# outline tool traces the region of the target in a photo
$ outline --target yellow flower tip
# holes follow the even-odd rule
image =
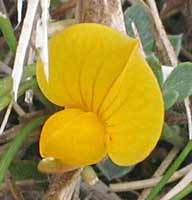
[[[127,37],[108,27],[96,24],[78,24],[65,29],[64,31],[51,38],[49,45],[50,72],[49,77],[49,81],[46,80],[42,62],[38,59],[37,66],[37,80],[42,91],[50,101],[61,106],[67,106],[71,108],[57,113],[51,116],[45,124],[43,128],[40,140],[40,152],[43,157],[53,157],[70,166],[82,166],[96,163],[103,159],[107,153],[115,163],[124,166],[135,164],[145,159],[154,148],[160,137],[163,124],[164,110],[163,102],[161,92],[156,79],[150,68],[138,50],[138,44],[137,40]]]
[[[61,161],[59,159],[51,158],[53,157],[49,157],[42,159],[38,164],[38,170],[41,172],[50,174],[54,173],[52,174],[63,174],[61,173],[68,172],[74,170],[78,168],[78,166],[70,166],[65,164]]]
[[[98,162],[104,158],[106,154],[106,149],[104,137],[105,137],[105,132],[104,127],[95,114],[91,112],[85,112],[78,109],[67,109],[56,113],[49,118],[46,122],[42,130],[40,141],[40,153],[42,157],[52,157],[61,161],[66,165],[73,166],[82,166],[94,164]]]

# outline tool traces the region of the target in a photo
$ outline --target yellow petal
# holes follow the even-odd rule
[[[108,134],[107,146],[109,155],[114,162],[120,165],[133,165],[145,159],[153,149],[158,141],[159,140],[163,123],[164,109],[162,97],[157,81],[148,65],[137,49],[135,49],[126,66],[121,74],[113,85],[104,101],[100,111],[100,115],[106,124],[106,130]]]
[[[67,165],[77,166],[95,163],[100,160],[105,156],[105,141],[109,155],[113,161],[120,165],[131,165],[141,161],[146,158],[155,146],[160,136],[163,120],[163,102],[158,84],[153,74],[147,64],[138,51],[137,46],[137,41],[121,34],[105,26],[96,24],[79,24],[66,29],[52,38],[49,43],[50,59],[50,78],[48,82],[46,80],[42,62],[38,59],[37,66],[37,77],[40,87],[45,95],[54,103],[63,106],[67,106],[75,108],[80,108],[85,111],[92,111],[90,112],[84,112],[79,110],[71,111],[62,111],[50,118],[44,127],[40,142],[40,148],[42,156],[47,157],[53,157],[62,161]],[[76,145],[70,145],[69,141],[73,141]],[[103,121],[98,123],[98,117]],[[105,131],[102,123],[106,126]]]
[[[37,76],[39,85],[43,92],[52,102],[61,106],[69,106],[86,110],[92,110],[97,112],[109,90],[120,74],[123,70],[132,52],[137,45],[137,40],[127,37],[116,31],[108,27],[97,24],[78,24],[65,29],[65,30],[52,37],[49,42],[50,76],[48,83],[46,80],[42,62],[38,59],[37,66]]]
[[[98,162],[103,159],[106,154],[105,138],[105,132],[104,127],[95,114],[91,112],[86,112],[76,109],[67,109],[56,113],[49,118],[46,122],[43,128],[40,139],[40,153],[42,157],[52,157],[56,159],[61,160],[65,165],[74,166],[82,166],[87,165],[94,164]]]

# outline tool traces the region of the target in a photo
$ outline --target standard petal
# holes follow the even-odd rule
[[[46,122],[43,128],[40,139],[40,153],[42,157],[52,157],[61,160],[65,165],[74,166],[81,166],[88,165],[96,163],[104,158],[106,154],[105,138],[105,132],[104,128],[102,124],[94,113],[90,112],[84,112],[80,110],[76,109],[68,109],[58,112],[50,117]]]
[[[110,28],[99,24],[78,24],[65,29],[64,31],[52,37],[49,42],[50,74],[50,78],[47,83],[43,70],[43,63],[38,59],[37,66],[37,76],[40,87],[45,95],[54,103],[63,106],[68,106],[77,108],[81,108],[85,110],[92,110],[97,112],[108,92],[117,78],[123,70],[133,50],[137,44],[137,40],[129,38]]]
[[[109,155],[114,162],[120,165],[133,165],[143,160],[148,156],[155,146],[160,137],[163,122],[164,110],[163,102],[160,90],[156,79],[146,62],[137,49],[135,49],[124,70],[113,85],[104,101],[100,111],[100,116],[106,125],[106,130],[108,134],[107,145]]]

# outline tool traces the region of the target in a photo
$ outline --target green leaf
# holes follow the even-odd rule
[[[182,101],[187,97],[191,95],[192,95],[192,63],[188,62],[184,63],[182,63],[177,66],[172,72],[168,78],[165,82],[163,86],[163,93],[165,101],[167,101],[166,107],[168,108],[176,102],[173,101]],[[177,99],[176,100],[176,95],[178,95]]]
[[[33,79],[27,80],[21,83],[18,94],[19,97],[23,95],[26,90],[31,89],[38,87],[38,86],[37,82],[35,78],[31,78]],[[7,95],[0,98],[0,111],[4,109],[11,101],[12,100],[12,96],[11,94],[7,94]]]
[[[0,161],[0,184],[1,184],[8,169],[13,159],[18,151],[21,147],[24,142],[29,134],[34,130],[42,125],[46,118],[46,116],[42,116],[35,119],[30,122],[21,130],[20,130],[15,138],[10,144],[8,148],[3,155]]]
[[[18,161],[14,161],[9,168],[9,169],[14,180],[17,181],[28,179],[32,179],[39,180],[46,179],[46,176],[38,171],[37,168],[37,163],[31,160],[16,160]]]
[[[180,51],[182,47],[182,44],[183,34],[178,34],[180,35],[169,35],[168,37],[171,43],[174,48],[177,55],[178,57],[180,52]]]
[[[12,83],[13,85],[11,76],[7,76],[7,77],[0,79],[0,97],[1,97],[11,92],[12,88]]]
[[[13,84],[12,78],[9,74],[9,76],[7,76],[3,78],[0,79],[0,97],[2,97],[11,93]],[[35,66],[36,65],[32,64],[27,66],[24,68],[24,70],[22,78],[22,82],[27,81],[25,80],[29,77],[35,76]]]
[[[97,164],[97,166],[106,178],[110,181],[113,179],[122,177],[128,173],[132,171],[133,167],[122,167],[118,166],[112,162],[110,158],[108,158],[104,160]]]
[[[55,8],[61,4],[60,0],[51,0],[51,7],[52,9]]]
[[[11,101],[12,97],[11,94],[8,94],[8,95],[0,97],[0,111],[1,111],[7,106],[8,106]]]
[[[179,97],[179,93],[175,90],[171,90],[173,91],[166,91],[163,93],[164,101],[165,109],[167,110],[174,105],[177,101]]]
[[[27,89],[38,88],[38,84],[37,83],[36,78],[27,79],[28,77],[32,77],[35,76],[35,65],[33,64],[29,65],[28,64],[25,68],[24,66],[24,70],[22,78],[21,83],[19,90],[18,96],[22,96]],[[12,98],[12,80],[11,76],[7,76],[7,77],[0,79],[0,111],[4,109],[10,102]]]
[[[36,72],[36,68],[35,64],[31,64],[26,66],[25,65],[23,73],[22,80],[23,81],[30,77],[35,76]]]
[[[160,62],[157,57],[153,54],[152,54],[147,57],[147,61],[156,77],[161,88],[162,88],[163,82],[163,75]]]
[[[16,38],[14,34],[14,32],[11,24],[9,19],[5,16],[1,14],[0,15],[0,28],[3,34],[3,36],[4,36],[11,51],[14,53],[16,52],[17,43]]]
[[[137,4],[134,4],[125,11],[125,23],[127,32],[130,36],[134,37],[134,35],[131,24],[132,20],[134,22],[138,31],[144,48],[145,52],[150,52],[153,50],[154,44],[154,33],[153,35],[154,30],[153,23],[152,19],[148,13],[147,9],[144,5],[140,3],[135,3]]]
[[[135,24],[142,42],[144,49],[144,50],[147,54],[152,52],[154,50],[155,42],[155,31],[153,18],[152,18],[150,13],[146,7],[145,8],[144,4],[138,1],[135,1],[135,2],[132,6],[128,7],[126,11],[125,12],[125,23],[127,32],[129,36],[135,37],[134,33],[132,29],[131,22],[133,21]],[[181,34],[177,35],[170,35],[168,36],[175,50],[177,55],[179,55],[182,45],[182,39],[183,35]]]
[[[184,138],[179,135],[180,130],[178,126],[177,128],[177,132],[175,127],[173,128],[167,125],[167,123],[164,123],[164,125],[162,133],[161,140],[163,140],[179,148],[182,148],[185,144],[186,142]]]

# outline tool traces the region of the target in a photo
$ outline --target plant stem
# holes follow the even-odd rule
[[[1,14],[0,17],[0,28],[5,38],[10,49],[14,54],[16,51],[17,44],[16,37],[15,37],[13,29],[9,19],[4,15]]]
[[[192,184],[189,185],[182,191],[176,195],[174,195],[176,196],[171,199],[173,200],[181,200],[186,196],[192,192]]]
[[[0,184],[1,184],[10,165],[14,157],[18,151],[21,147],[24,142],[29,134],[34,130],[40,126],[42,125],[46,118],[46,116],[41,116],[28,123],[22,130],[20,130],[15,138],[10,144],[7,150],[4,154],[0,161]]]
[[[161,180],[153,189],[149,195],[146,199],[147,200],[153,200],[157,195],[163,188],[169,179],[178,168],[185,159],[190,152],[191,152],[192,148],[192,141],[189,141],[185,147],[176,160],[175,160],[171,166],[167,171]]]

